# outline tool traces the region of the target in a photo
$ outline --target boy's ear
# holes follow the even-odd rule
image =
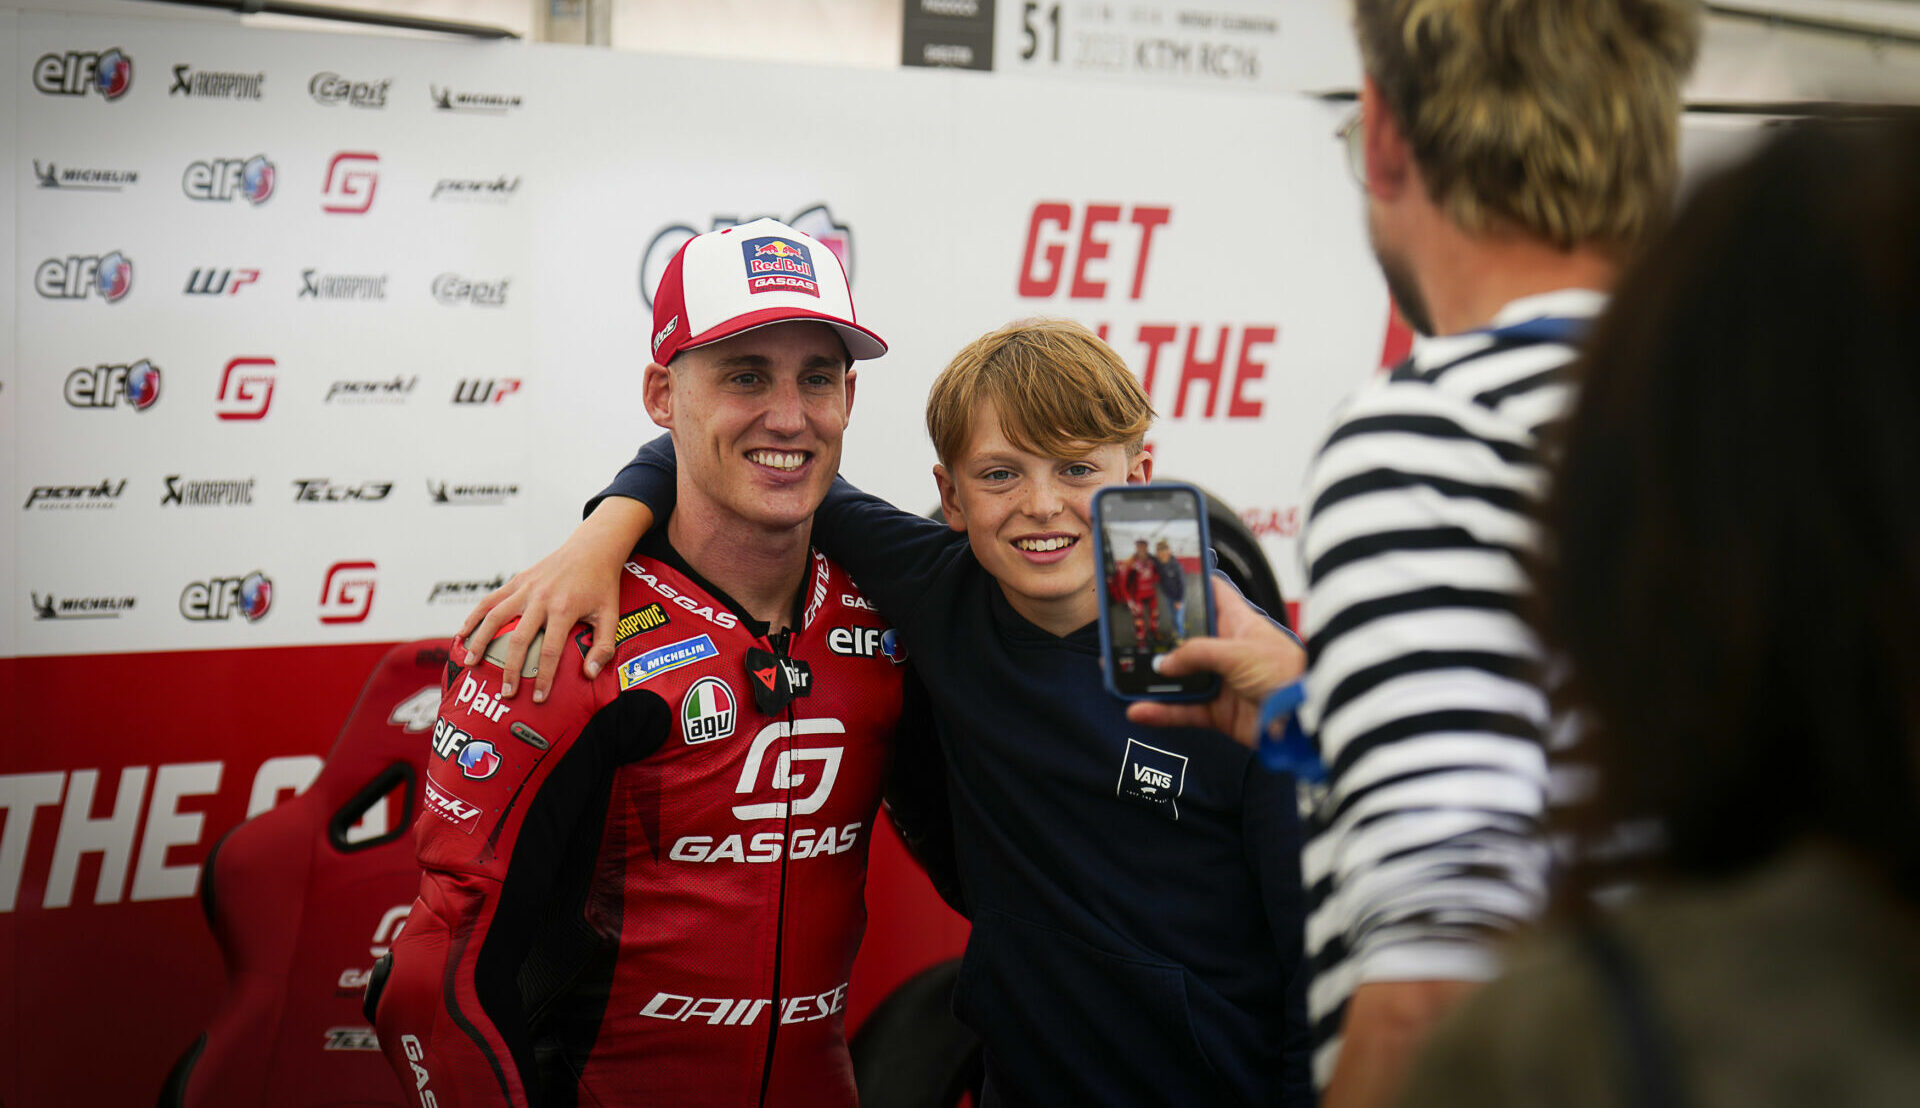
[[[643,403],[648,415],[656,425],[670,430],[672,426],[672,371],[654,361],[645,368],[643,378]]]
[[[1153,468],[1153,459],[1150,451],[1143,450],[1130,460],[1126,480],[1127,484],[1144,484],[1150,482]]]
[[[949,527],[956,532],[966,532],[966,525],[964,515],[957,493],[957,488],[954,480],[944,465],[936,464],[932,471],[938,488],[943,512]]]

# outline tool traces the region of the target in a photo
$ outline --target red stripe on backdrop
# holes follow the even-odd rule
[[[137,1105],[154,1103],[170,1066],[202,1030],[224,987],[220,959],[199,907],[197,868],[220,837],[244,819],[258,772],[270,758],[326,754],[387,643],[249,650],[0,659],[0,694],[10,706],[11,726],[0,748],[0,800],[10,804],[0,828],[0,905],[0,945],[6,968],[0,988],[0,1102],[10,1105]],[[66,906],[46,904],[64,823],[70,827],[69,847],[108,846],[79,856],[78,865],[51,890]],[[173,786],[187,785],[171,803],[152,803],[164,766]],[[94,792],[88,812],[67,805],[90,778]],[[217,766],[217,788],[198,793],[210,780]],[[112,822],[85,828],[80,818]]]

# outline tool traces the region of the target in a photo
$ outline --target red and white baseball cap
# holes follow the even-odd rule
[[[678,353],[774,323],[809,319],[830,325],[840,334],[852,360],[878,358],[888,349],[880,336],[857,323],[849,287],[840,259],[816,239],[770,218],[704,233],[688,240],[668,263],[653,299],[653,361],[667,366]]]

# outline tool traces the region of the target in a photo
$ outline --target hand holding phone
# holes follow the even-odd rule
[[[1163,483],[1105,487],[1093,499],[1095,558],[1101,574],[1100,638],[1105,684],[1114,695],[1124,699],[1185,700],[1209,699],[1218,692],[1218,676],[1209,672],[1171,678],[1155,671],[1154,660],[1193,636],[1214,634],[1216,619],[1208,577],[1213,565],[1202,496],[1192,485]]]

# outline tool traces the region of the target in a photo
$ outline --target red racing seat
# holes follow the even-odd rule
[[[223,953],[227,990],[209,1028],[176,1064],[160,1096],[160,1108],[347,1108],[351,1106],[406,1106],[405,1096],[361,1011],[362,994],[372,965],[399,931],[421,883],[411,831],[419,803],[430,737],[446,675],[447,639],[397,644],[376,667],[312,784],[297,796],[237,826],[218,843],[203,866],[200,894],[208,922]],[[354,828],[385,797],[384,826]]]

